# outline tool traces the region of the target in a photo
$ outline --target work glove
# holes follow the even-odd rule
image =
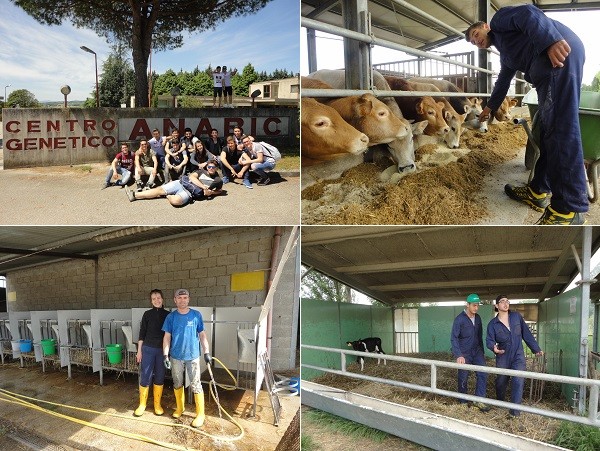
[[[207,364],[212,364],[212,358],[209,352],[204,354],[204,359]]]
[[[164,365],[167,370],[171,370],[171,363],[168,356],[165,356],[164,359]]]

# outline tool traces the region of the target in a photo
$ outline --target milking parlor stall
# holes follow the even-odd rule
[[[0,314],[0,449],[93,449],[97,450],[196,449],[277,450],[299,449],[299,279],[299,227],[207,227],[203,226],[121,227],[80,226],[76,227],[0,227],[0,273],[6,281],[6,302]],[[162,391],[146,387],[147,401],[143,402],[140,364],[136,357],[143,314],[152,308],[151,290],[161,289],[166,310],[176,310],[173,293],[182,288],[189,291],[189,308],[201,312],[209,350],[201,349],[201,379],[206,419],[201,427],[192,427],[198,404],[187,371],[183,381],[184,411],[179,418],[172,418],[177,403],[171,373],[167,368]],[[206,364],[202,352],[209,352],[214,360]]]
[[[301,82],[302,114],[302,224],[534,224],[541,214],[510,199],[504,192],[504,184],[523,186],[531,180],[540,135],[529,137],[525,128],[535,128],[534,114],[538,108],[535,88],[518,71],[502,105],[490,120],[480,124],[478,118],[490,95],[500,69],[499,54],[493,46],[482,51],[466,43],[464,33],[468,26],[478,21],[489,22],[498,8],[532,3],[546,13],[568,10],[598,9],[597,2],[512,1],[473,1],[450,0],[443,3],[424,0],[378,2],[365,0],[326,3],[310,0],[302,0],[301,24],[306,45]],[[599,137],[600,94],[585,91],[581,101],[580,119],[589,187],[590,211],[586,218],[591,225],[600,222],[600,211],[595,203],[598,189],[596,161],[600,158]],[[322,47],[331,46],[332,40],[343,40],[343,62],[333,68]],[[593,42],[584,42],[587,53],[593,52]],[[461,50],[449,50],[443,46],[452,43]]]
[[[496,449],[566,449],[557,445],[559,431],[584,425],[597,432],[600,382],[598,344],[600,329],[598,324],[600,289],[596,281],[598,269],[589,266],[600,245],[600,229],[595,226],[576,227],[568,231],[536,226],[451,226],[429,227],[407,226],[302,226],[302,277],[301,398],[303,406],[303,434],[310,434],[316,426],[308,420],[316,409],[378,429],[408,442],[360,443],[363,449],[421,449],[418,445],[441,450]],[[495,300],[501,294],[510,300],[510,311],[519,311],[545,355],[539,357],[526,348],[526,372],[496,368],[494,354],[485,347],[487,324],[494,318]],[[486,397],[475,396],[475,373],[469,375],[467,394],[457,393],[457,369],[473,370],[473,366],[459,363],[451,352],[451,333],[454,319],[464,310],[469,294],[479,295],[486,366],[477,366],[477,370],[487,373]],[[311,271],[319,273],[379,302],[367,305],[332,301],[331,297],[311,298],[306,294],[322,292],[306,289]],[[503,402],[496,398],[495,381],[501,374],[525,378],[522,404],[512,404],[509,393]],[[378,342],[382,354],[347,345],[358,340],[368,343]],[[313,441],[334,441],[334,432],[331,437],[312,436]],[[520,417],[509,416],[510,408],[520,410]],[[483,413],[476,403],[483,403],[491,409]],[[356,360],[364,357],[364,369]]]

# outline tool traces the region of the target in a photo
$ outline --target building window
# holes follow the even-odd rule
[[[271,96],[271,88],[270,84],[266,85],[263,85],[263,98],[270,98]]]
[[[298,93],[299,91],[299,85],[293,84],[295,85],[291,85],[290,89],[290,93]]]

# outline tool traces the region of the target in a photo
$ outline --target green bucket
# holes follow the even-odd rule
[[[110,344],[106,346],[106,350],[108,359],[108,362],[112,364],[118,364],[122,362],[122,345],[118,344]]]
[[[46,340],[41,340],[41,344],[43,353],[43,355],[47,356],[48,355],[52,355],[56,354],[56,340],[52,339],[44,339]]]

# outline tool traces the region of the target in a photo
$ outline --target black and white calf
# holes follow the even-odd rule
[[[385,354],[382,348],[381,339],[378,337],[368,337],[370,338],[360,339],[352,342],[348,341],[346,346],[352,347],[355,351],[368,352],[374,352],[380,354]],[[360,362],[361,366],[361,371],[365,370],[364,369],[364,358],[361,356],[357,356],[357,362]],[[380,358],[378,356],[378,366],[380,362]],[[384,357],[384,365],[386,365],[386,361]]]

